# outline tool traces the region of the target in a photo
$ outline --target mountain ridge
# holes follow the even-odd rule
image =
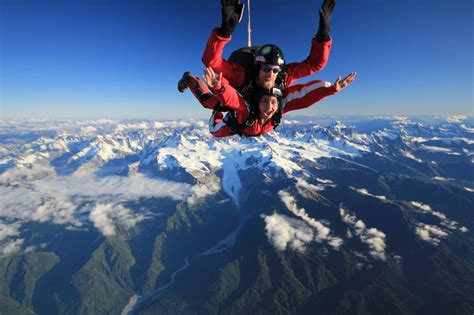
[[[106,120],[77,122],[0,122],[0,187],[3,206],[0,210],[0,270],[11,270],[1,274],[0,310],[13,314],[33,312],[40,314],[117,314],[190,313],[198,314],[243,313],[312,313],[315,308],[322,314],[374,313],[388,311],[397,314],[459,313],[470,314],[474,309],[474,258],[473,173],[474,125],[471,117],[452,117],[435,123],[404,118],[378,118],[374,120],[330,122],[326,127],[307,120],[288,120],[274,132],[258,138],[213,139],[203,121],[142,121],[120,122]],[[29,258],[45,266],[38,271],[27,263]]]

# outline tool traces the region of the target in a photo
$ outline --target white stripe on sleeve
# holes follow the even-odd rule
[[[318,81],[308,86],[303,87],[301,90],[292,92],[285,97],[284,100],[283,104],[285,105],[290,102],[291,102],[296,99],[300,99],[304,97],[307,94],[322,87],[328,87],[333,86],[331,82],[322,81]]]

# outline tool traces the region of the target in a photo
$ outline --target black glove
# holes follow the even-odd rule
[[[332,12],[334,9],[336,2],[335,0],[324,0],[324,1],[319,11],[320,18],[319,23],[319,27],[318,31],[316,35],[316,38],[318,42],[322,42],[329,41],[330,37],[329,35],[330,29],[331,16]]]
[[[235,29],[237,25],[240,21],[242,17],[243,13],[244,5],[238,0],[221,0],[221,4],[222,22],[221,26],[219,30],[219,34],[223,37],[229,37],[230,35]]]

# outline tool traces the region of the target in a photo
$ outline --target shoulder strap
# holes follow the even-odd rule
[[[275,129],[281,124],[282,114],[281,110],[279,109],[272,117],[272,123]]]
[[[241,124],[239,124],[239,123],[236,116],[236,112],[232,110],[230,110],[226,115],[223,120],[224,122],[229,128],[232,133],[237,134],[241,136],[243,136],[243,131],[245,128],[253,126],[257,118],[257,114],[253,111],[250,112],[249,116],[246,121]]]

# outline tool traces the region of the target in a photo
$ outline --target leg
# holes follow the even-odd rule
[[[201,104],[204,107],[210,109],[215,109],[217,105],[220,108],[220,101],[217,96],[213,95],[207,86],[198,78],[194,76],[189,72],[185,72],[182,77],[178,84],[178,90],[183,93],[188,87],[193,94]]]
[[[214,111],[210,118],[209,123],[209,129],[211,133],[214,137],[226,137],[232,135],[233,135],[228,126],[224,123],[223,119],[223,115],[222,112]]]

